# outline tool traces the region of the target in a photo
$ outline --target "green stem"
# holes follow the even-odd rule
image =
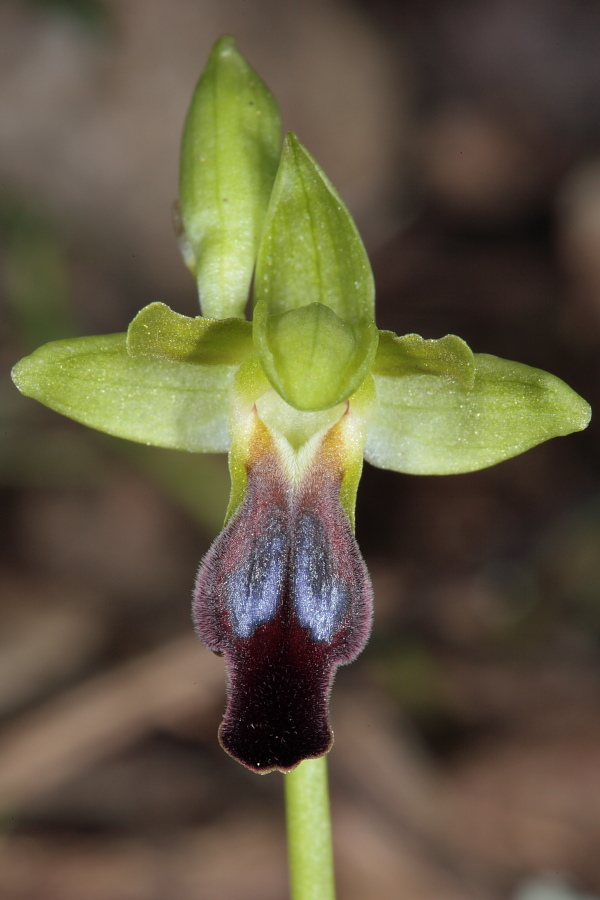
[[[327,760],[324,756],[318,759],[304,761],[295,769],[284,776],[285,784],[286,811],[291,900],[335,900],[335,893],[327,771]]]

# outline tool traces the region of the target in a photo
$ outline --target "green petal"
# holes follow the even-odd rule
[[[412,474],[449,474],[469,472],[489,466],[516,455],[550,438],[584,429],[588,425],[591,413],[589,405],[561,380],[543,371],[485,354],[475,354],[475,379],[473,389],[468,389],[457,380],[429,375],[415,375],[403,377],[375,376],[379,406],[370,424],[364,457],[375,466]]]
[[[232,38],[224,37],[217,42],[196,88],[186,121],[182,144],[180,178],[180,208],[183,231],[182,244],[184,259],[197,278],[203,314],[214,319],[244,315],[258,244],[279,159],[281,137],[279,113],[274,98],[259,77],[238,52]]]
[[[192,318],[176,313],[163,303],[155,302],[142,309],[130,323],[127,333],[127,351],[131,357],[146,356],[209,366],[220,365],[238,365],[253,352],[252,324],[239,318],[223,319]]]
[[[256,302],[265,301],[270,313],[280,313],[316,302],[329,306],[345,322],[356,323],[365,317],[374,318],[374,288],[372,272],[364,247],[350,214],[337,193],[316,162],[293,134],[287,134],[280,165],[272,195],[265,230],[259,249],[254,289]]]
[[[285,401],[296,409],[310,411],[324,410],[339,403],[356,391],[369,372],[377,349],[378,331],[373,321],[366,317],[355,324],[346,323],[328,307],[316,303],[269,316],[265,302],[256,305],[254,316],[255,345],[263,368],[271,384]]]
[[[416,334],[398,336],[389,331],[380,331],[378,349],[373,368],[373,374],[392,376],[400,376],[422,374],[441,375],[457,379],[469,388],[473,386],[475,369],[473,354],[466,342],[454,335],[448,335],[438,340],[426,340]]]
[[[200,366],[145,357],[132,358],[127,354],[125,333],[58,341],[46,344],[17,364],[12,371],[13,381],[22,392],[55,410],[89,426],[119,437],[152,445],[197,452],[224,452],[229,448],[229,397],[236,366]]]

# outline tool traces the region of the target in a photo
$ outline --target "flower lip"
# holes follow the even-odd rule
[[[336,425],[327,432],[296,484],[290,479],[275,442],[255,412],[255,425],[245,498],[202,562],[196,586],[194,617],[199,635],[209,648],[224,655],[228,670],[228,705],[219,733],[221,742],[229,754],[254,771],[291,770],[303,759],[317,757],[328,751],[333,739],[328,719],[328,697],[337,666],[353,661],[366,642],[371,625],[372,595],[368,574],[340,499],[343,473],[335,447]]]

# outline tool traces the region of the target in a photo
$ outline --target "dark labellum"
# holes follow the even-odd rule
[[[337,666],[353,661],[367,641],[372,617],[372,595],[369,577],[339,498],[341,477],[338,467],[323,455],[295,488],[290,485],[273,453],[265,453],[249,469],[245,501],[212,546],[201,565],[195,590],[194,619],[199,636],[211,650],[224,654],[228,672],[228,702],[219,734],[223,748],[233,757],[256,772],[289,771],[303,759],[317,757],[329,751],[333,739],[328,718],[328,698]]]

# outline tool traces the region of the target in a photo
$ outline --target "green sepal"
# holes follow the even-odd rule
[[[209,366],[220,365],[238,365],[253,352],[252,329],[251,323],[239,318],[222,319],[192,318],[176,313],[163,303],[155,302],[142,309],[130,323],[127,333],[127,351],[131,357],[146,356]]]
[[[367,317],[374,318],[374,282],[367,254],[350,213],[319,166],[294,135],[290,133],[285,140],[280,164],[272,194],[264,233],[259,247],[254,287],[255,302],[265,301],[270,313],[280,313],[316,302],[329,307],[345,322],[356,323]]]
[[[485,354],[475,354],[475,379],[472,389],[466,388],[459,380],[430,375],[411,375],[404,377],[375,376],[379,407],[371,420],[364,457],[375,466],[411,474],[454,474],[475,471],[514,456],[548,439],[584,429],[589,422],[591,411],[589,405],[560,379],[541,370]]]
[[[468,388],[473,386],[475,375],[474,355],[466,342],[454,335],[448,335],[439,339],[427,340],[416,334],[398,336],[389,331],[380,331],[378,348],[373,367],[373,374],[388,376],[401,376],[422,374],[441,375],[457,379]]]
[[[16,364],[12,372],[13,381],[22,393],[79,422],[118,437],[152,445],[196,452],[226,452],[229,447],[229,406],[235,366],[201,366],[146,357],[133,358],[127,354],[125,333],[50,342]]]
[[[266,86],[237,50],[232,37],[222,37],[215,45],[196,88],[187,117],[182,142],[180,174],[180,211],[183,233],[181,242],[184,260],[196,277],[203,314],[214,319],[244,315],[260,236],[278,164],[281,140],[280,118],[276,102]]]
[[[264,371],[273,387],[290,406],[303,411],[318,411],[337,405],[356,391],[370,371],[377,348],[378,331],[373,321],[366,316],[353,323],[344,321],[330,308],[319,303],[313,303],[281,313],[270,314],[265,303],[261,302],[255,308],[253,321],[255,346]]]

